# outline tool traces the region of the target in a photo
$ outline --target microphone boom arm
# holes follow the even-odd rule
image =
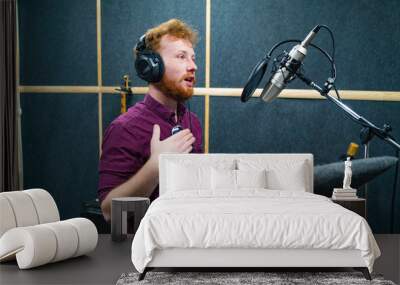
[[[389,133],[391,131],[391,127],[385,123],[383,129],[379,128],[369,121],[363,117],[358,114],[348,106],[346,105],[336,98],[328,94],[332,87],[334,82],[330,77],[326,82],[323,89],[314,82],[299,72],[295,74],[304,82],[313,89],[317,91],[324,97],[335,104],[340,108],[352,119],[363,127],[360,134],[361,140],[363,144],[367,144],[373,137],[375,135],[384,141],[395,147],[396,151],[397,157],[399,157],[400,150],[400,146]],[[396,184],[398,179],[399,163],[399,159],[396,164],[395,177],[393,190],[392,195],[392,200],[390,212],[390,217],[389,221],[390,227],[390,232],[393,233],[394,223],[394,210],[396,198]]]
[[[391,131],[391,127],[387,124],[384,125],[383,129],[379,128],[369,121],[357,113],[349,107],[336,98],[328,94],[332,87],[332,82],[328,79],[326,83],[324,89],[317,84],[297,71],[296,76],[309,86],[320,93],[320,95],[332,102],[340,108],[352,119],[363,127],[368,128],[370,132],[388,143],[394,147],[398,150],[400,150],[400,144],[395,141],[395,139],[388,133]],[[371,136],[369,139],[373,138]],[[364,142],[367,143],[368,141]]]

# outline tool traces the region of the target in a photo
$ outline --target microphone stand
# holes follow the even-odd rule
[[[370,148],[369,146],[369,142],[365,143],[361,143],[364,145],[364,159],[369,158],[369,152]],[[364,187],[364,191],[365,199],[368,200],[368,183],[365,183],[363,189]],[[368,209],[366,211],[368,216]],[[361,132],[360,135],[361,137]]]
[[[369,121],[357,113],[349,107],[336,98],[328,94],[333,86],[334,81],[331,77],[326,81],[323,88],[318,85],[310,79],[305,76],[301,72],[296,72],[297,77],[313,89],[317,91],[324,97],[335,104],[340,108],[354,121],[359,124],[363,127],[360,134],[361,143],[367,146],[372,138],[376,136],[391,145],[396,149],[396,153],[398,154],[400,150],[400,144],[396,142],[394,138],[388,133],[393,130],[389,124],[384,124],[383,128],[379,128]],[[394,205],[396,197],[396,192],[393,188],[392,199],[392,205],[390,215],[390,225],[391,233],[393,233],[394,209]],[[398,167],[396,167],[396,171],[398,171]],[[400,163],[397,161],[397,165]],[[397,184],[397,181],[394,182]],[[397,174],[395,177],[397,178]]]

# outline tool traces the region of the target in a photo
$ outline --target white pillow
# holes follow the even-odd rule
[[[309,171],[307,161],[280,160],[272,161],[254,160],[248,161],[244,160],[238,160],[238,166],[239,170],[257,170],[266,169],[266,179],[267,183],[266,188],[276,190],[305,191],[309,188],[310,181],[308,181],[308,175]]]
[[[267,171],[264,169],[260,170],[236,170],[237,179],[237,187],[240,188],[266,188],[267,186]]]
[[[192,166],[188,167],[184,165],[174,164],[176,163],[170,163],[168,167],[168,171],[167,188],[172,191],[181,191],[197,189],[210,189],[210,183],[209,175],[210,167],[204,167]]]
[[[211,168],[211,189],[214,190],[222,189],[229,190],[236,190],[236,184],[237,186],[236,179],[236,170],[223,169],[219,169]]]
[[[237,190],[243,188],[266,188],[266,173],[265,169],[259,170],[233,170],[219,169],[211,168],[211,188],[214,190]]]
[[[286,167],[279,167],[272,169],[268,170],[267,175],[267,182],[268,180],[267,187],[270,189],[282,190],[299,191],[306,191],[307,187],[307,178],[305,168],[305,162],[299,163],[292,163]]]
[[[193,163],[187,160],[178,160],[175,162],[170,161],[165,165],[167,169],[166,186],[167,191],[174,191],[197,190],[211,190],[211,168],[220,169],[235,169],[235,161],[217,161],[208,161]]]

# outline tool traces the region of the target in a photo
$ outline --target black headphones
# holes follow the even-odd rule
[[[165,70],[163,61],[161,57],[158,53],[153,51],[146,46],[146,41],[145,35],[142,35],[139,40],[135,48],[136,52],[135,65],[136,72],[139,77],[144,80],[148,82],[155,83],[161,81]]]

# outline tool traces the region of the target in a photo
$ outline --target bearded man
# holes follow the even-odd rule
[[[142,101],[129,108],[127,112],[121,115],[110,124],[104,135],[99,166],[99,181],[98,194],[104,218],[110,221],[111,204],[112,198],[121,197],[150,197],[151,201],[158,197],[158,158],[161,153],[202,153],[202,130],[200,122],[195,114],[187,110],[183,103],[192,97],[197,67],[195,63],[195,56],[194,47],[197,41],[197,33],[180,20],[172,19],[147,31],[136,46],[136,60],[135,65],[138,75],[149,82],[149,90]]]

